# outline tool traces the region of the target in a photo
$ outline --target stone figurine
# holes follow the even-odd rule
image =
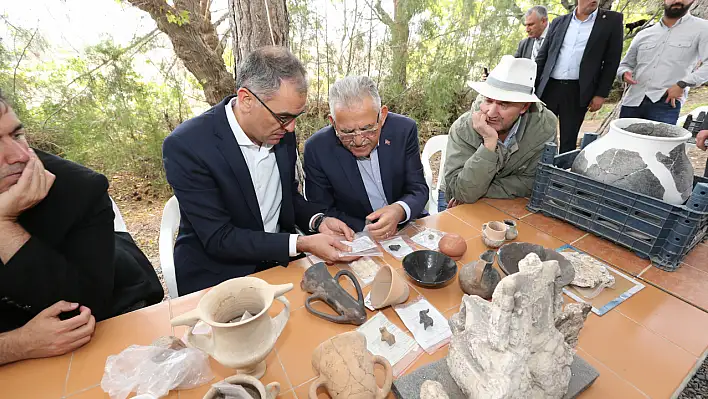
[[[449,321],[453,335],[450,344],[447,363],[450,374],[463,393],[470,398],[507,399],[563,398],[568,388],[574,355],[573,345],[587,313],[570,308],[563,317],[560,278],[562,273],[558,261],[552,260],[544,262],[533,252],[519,262],[519,271],[502,279],[494,291],[491,303],[477,296],[464,295],[459,313],[452,316]],[[556,322],[560,317],[563,333],[557,329]]]
[[[360,325],[364,323],[367,318],[362,291],[357,279],[349,270],[340,270],[333,278],[324,263],[321,262],[312,266],[304,273],[303,278],[300,284],[302,290],[311,293],[305,302],[306,308],[309,312],[321,318],[335,323]],[[355,287],[358,298],[354,298],[337,282],[341,276],[347,276],[352,282]],[[317,311],[310,304],[314,301],[322,301],[331,307],[338,314],[335,316]]]
[[[367,349],[366,337],[359,331],[349,331],[335,336],[321,343],[314,351],[312,357],[312,366],[318,377],[310,386],[309,399],[317,399],[317,390],[323,386],[332,399],[385,399],[390,391],[393,378],[391,365],[384,357],[372,355]],[[382,387],[377,387],[374,371],[375,363],[384,366],[385,380]]]
[[[266,366],[265,359],[272,349],[289,319],[290,305],[284,294],[293,289],[293,284],[272,285],[256,277],[242,277],[225,281],[212,288],[201,298],[195,309],[170,320],[173,326],[189,325],[186,339],[188,345],[202,350],[226,367],[237,369],[238,373],[260,378],[265,374]],[[201,320],[212,328],[210,334],[193,334],[193,328]],[[284,304],[284,309],[272,319],[268,311],[275,299]],[[245,321],[242,316],[247,313],[253,315]]]
[[[650,196],[664,201],[670,204],[681,205],[688,199],[692,192],[694,170],[685,150],[685,143],[692,137],[691,133],[680,127],[641,119],[625,118],[611,121],[609,132],[585,147],[575,158],[571,171],[585,176],[597,181]]]
[[[420,320],[419,321],[420,324],[423,324],[424,328],[426,331],[428,327],[433,326],[434,322],[434,321],[429,315],[428,317],[429,309],[425,309],[427,310],[421,310],[419,313]]]
[[[394,335],[387,331],[386,327],[382,327],[379,329],[381,336],[381,341],[386,342],[389,346],[393,346],[395,344],[396,340]]]

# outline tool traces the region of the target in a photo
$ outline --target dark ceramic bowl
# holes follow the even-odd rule
[[[559,262],[562,274],[559,282],[565,285],[570,284],[574,278],[574,269],[571,263],[562,255],[556,251],[544,247],[536,244],[519,242],[521,243],[511,243],[503,245],[498,251],[498,263],[501,269],[508,275],[518,272],[518,263],[530,253],[536,253],[542,261],[555,260]]]
[[[419,285],[426,287],[439,287],[444,285],[455,277],[457,270],[457,265],[453,259],[439,252],[430,250],[419,250],[411,253],[404,257],[402,263],[405,271],[409,277]]]

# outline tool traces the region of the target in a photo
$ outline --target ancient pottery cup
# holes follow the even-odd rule
[[[273,285],[254,277],[244,277],[228,280],[214,287],[201,298],[196,309],[171,319],[172,326],[186,325],[190,327],[187,334],[187,345],[203,350],[224,366],[237,369],[238,373],[260,378],[264,375],[266,367],[265,359],[273,347],[277,339],[282,332],[289,317],[290,305],[284,294],[293,289],[293,284]],[[276,316],[272,318],[267,313],[274,299],[284,303],[284,309]],[[200,320],[211,327],[210,334],[193,334],[193,328]]]
[[[409,293],[409,287],[406,281],[387,264],[379,270],[373,281],[370,297],[372,307],[378,309],[399,304],[404,302],[408,299]]]
[[[280,392],[280,384],[276,381],[265,386],[256,378],[246,375],[235,375],[226,378],[224,382],[233,385],[241,385],[253,399],[275,399]],[[217,399],[221,397],[217,389],[212,387],[207,392],[203,398],[204,399]]]
[[[518,236],[517,222],[513,220],[509,219],[505,220],[504,219],[504,223],[507,227],[506,236],[505,235],[506,240],[513,240],[517,238]]]
[[[484,243],[488,246],[494,248],[498,248],[505,242],[508,226],[501,222],[494,221],[487,223],[483,224],[482,231],[482,238]]]
[[[367,349],[366,338],[363,334],[357,331],[350,331],[333,337],[320,344],[312,354],[312,367],[319,377],[310,385],[309,399],[317,399],[317,391],[320,387],[324,387],[332,399],[385,399],[390,391],[393,379],[391,365],[384,357],[372,355]],[[374,364],[381,364],[385,370],[385,381],[382,387],[377,387],[374,372]]]

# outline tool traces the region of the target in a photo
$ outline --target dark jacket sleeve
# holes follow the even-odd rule
[[[327,216],[336,218],[345,223],[356,232],[362,231],[365,226],[365,220],[351,216],[340,210],[335,207],[334,190],[323,170],[316,148],[314,148],[315,144],[310,140],[305,143],[304,153],[305,189],[305,194],[308,201],[320,204],[327,209],[326,214]]]
[[[517,58],[522,58],[523,54],[523,46],[525,42],[526,39],[522,39],[518,44],[516,52],[514,53],[514,57]]]
[[[163,158],[167,180],[179,202],[181,212],[186,216],[207,253],[211,256],[226,262],[235,261],[243,262],[244,260],[253,262],[274,261],[285,264],[289,261],[289,233],[269,233],[241,228],[234,225],[224,203],[221,190],[212,176],[211,172],[199,155],[186,144],[179,136],[171,135],[166,138],[163,145]]]
[[[91,202],[91,209],[85,213],[84,218],[76,223],[61,244],[62,252],[55,251],[54,246],[34,236],[0,269],[0,292],[18,302],[31,306],[34,311],[38,312],[60,300],[75,302],[88,307],[99,320],[109,316],[112,295],[114,288],[114,256],[115,244],[113,226],[114,215],[108,194],[104,191],[102,195]],[[107,189],[108,184],[103,177]]]
[[[540,84],[549,54],[548,54],[553,43],[557,40],[563,40],[563,38],[557,38],[557,30],[563,17],[560,17],[553,20],[550,25],[547,35],[536,57],[535,61],[537,65],[537,75],[535,84],[537,92]],[[541,94],[537,93],[535,94],[539,95]]]
[[[612,18],[613,22],[610,35],[604,53],[602,70],[595,95],[603,98],[607,98],[611,90],[621,60],[623,47],[623,15],[615,12],[609,13]]]
[[[419,217],[423,211],[428,201],[429,195],[429,188],[425,180],[420,154],[417,125],[414,122],[411,130],[407,136],[405,162],[406,162],[405,173],[406,171],[404,192],[402,197],[394,200],[399,200],[405,202],[410,207],[411,215],[411,219]]]

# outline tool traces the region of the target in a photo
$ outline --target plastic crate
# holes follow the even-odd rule
[[[708,223],[708,178],[695,176],[693,193],[685,205],[673,205],[652,197],[592,180],[569,170],[580,150],[557,155],[557,146],[553,143],[547,143],[538,168],[532,194],[527,209],[566,221],[584,230],[628,248],[641,257],[650,259],[655,266],[666,271],[674,271],[679,268],[682,260],[690,250],[707,237]],[[583,140],[582,148],[596,139],[598,135],[587,133]]]

